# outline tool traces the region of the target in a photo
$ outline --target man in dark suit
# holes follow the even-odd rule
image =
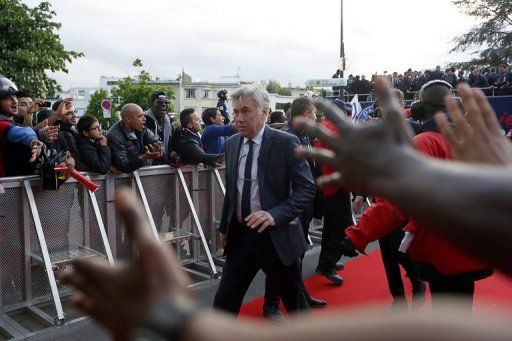
[[[257,86],[245,86],[235,91],[231,96],[234,116],[239,133],[229,138],[225,143],[226,171],[226,192],[220,226],[221,240],[227,257],[219,287],[214,302],[214,307],[231,313],[238,314],[246,291],[258,271],[262,269],[274,284],[288,312],[293,312],[310,309],[302,291],[299,259],[306,249],[306,242],[298,217],[308,207],[315,194],[315,188],[308,164],[303,160],[295,159],[294,151],[300,144],[298,137],[266,127],[270,100],[267,91]]]

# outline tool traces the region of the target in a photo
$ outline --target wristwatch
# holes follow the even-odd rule
[[[189,299],[182,298],[167,302],[159,303],[152,308],[143,326],[138,329],[135,333],[134,340],[180,340],[187,324],[193,316],[195,316],[199,310],[196,304],[192,303]]]

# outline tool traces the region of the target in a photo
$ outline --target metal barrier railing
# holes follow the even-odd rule
[[[0,182],[5,191],[0,198],[0,331],[12,336],[28,335],[31,331],[18,316],[20,310],[25,310],[45,326],[63,324],[66,320],[66,309],[61,300],[69,295],[71,290],[56,283],[54,271],[69,265],[71,260],[76,258],[103,257],[110,263],[133,255],[133,247],[126,237],[121,220],[116,216],[114,198],[116,188],[123,185],[132,187],[134,195],[141,197],[154,236],[175,251],[185,269],[193,279],[202,280],[218,277],[218,271],[213,258],[220,255],[218,227],[225,190],[222,175],[224,168],[214,169],[192,166],[175,169],[168,166],[143,167],[132,174],[110,175],[86,175],[102,186],[95,192],[89,192],[71,178],[58,191],[43,191],[37,176],[0,178]]]

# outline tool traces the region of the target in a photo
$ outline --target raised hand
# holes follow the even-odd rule
[[[373,193],[375,186],[380,185],[378,181],[385,181],[389,182],[396,170],[400,166],[404,154],[414,153],[412,146],[412,134],[410,128],[402,117],[402,113],[393,105],[385,106],[386,114],[383,120],[363,127],[353,125],[337,107],[325,101],[316,101],[316,107],[323,111],[326,117],[338,127],[340,134],[339,138],[320,126],[312,123],[307,120],[297,120],[299,125],[310,134],[317,137],[325,143],[332,150],[304,149],[299,149],[298,155],[331,165],[338,171],[318,179],[318,184],[322,186],[334,183],[348,186],[352,189],[362,193]]]
[[[485,97],[482,91],[478,89],[471,89],[465,84],[458,87],[459,94],[465,111],[465,116],[455,100],[451,97],[444,98],[449,113],[453,123],[453,127],[449,122],[445,114],[441,113],[436,114],[435,119],[436,123],[447,140],[454,159],[467,162],[499,165],[512,164],[512,144],[504,137],[494,111]]]
[[[33,162],[38,158],[42,151],[42,149],[44,145],[41,141],[37,140],[33,140],[30,142],[31,156],[28,162],[32,163]]]
[[[110,331],[116,340],[122,340],[129,339],[133,334],[134,330],[142,325],[148,317],[151,308],[161,303],[189,302],[191,299],[186,276],[168,249],[164,249],[159,242],[155,240],[150,231],[149,224],[141,206],[134,198],[129,189],[120,189],[116,194],[116,207],[118,212],[124,220],[129,238],[132,239],[138,251],[138,258],[126,264],[112,267],[103,261],[78,260],[73,263],[73,269],[69,272],[62,272],[57,275],[62,283],[75,287],[77,291],[73,295],[71,301],[74,306],[88,314]]]

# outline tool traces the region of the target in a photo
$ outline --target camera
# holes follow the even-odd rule
[[[52,103],[49,101],[44,101],[41,106],[47,108],[48,108],[52,106]]]

